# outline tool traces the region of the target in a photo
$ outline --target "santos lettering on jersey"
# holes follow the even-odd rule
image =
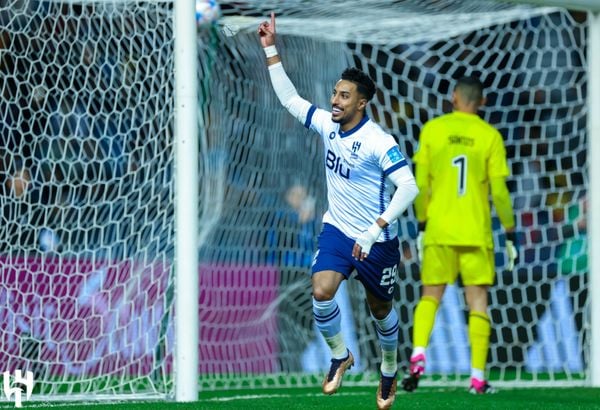
[[[449,144],[458,144],[468,146],[473,146],[474,144],[474,138],[464,136],[456,135],[450,135],[449,134],[448,139]]]

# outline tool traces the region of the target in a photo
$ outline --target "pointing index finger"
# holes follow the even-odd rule
[[[275,32],[275,14],[273,10],[271,13],[271,19],[270,24],[272,32]]]

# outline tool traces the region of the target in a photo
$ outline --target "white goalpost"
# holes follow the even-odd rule
[[[176,96],[175,101],[176,168],[175,189],[176,207],[175,230],[176,292],[175,290],[176,328],[175,355],[175,400],[179,402],[190,402],[198,400],[198,348],[199,336],[198,303],[199,299],[198,258],[198,162],[198,91],[197,82],[198,60],[196,38],[195,3],[191,1],[174,1],[175,73]]]
[[[600,258],[590,251],[590,272],[591,306],[590,310],[591,324],[591,346],[590,381],[592,386],[600,388],[600,274]],[[589,15],[590,21],[588,54],[589,62],[588,96],[589,100],[589,113],[597,113],[600,109],[600,80],[596,74],[600,68],[600,9]],[[595,161],[590,161],[590,209],[597,209],[600,202],[600,165]],[[600,118],[596,115],[589,115],[589,129],[590,159],[600,155]],[[597,212],[591,211],[590,216],[589,227],[590,245],[600,242],[600,219]]]

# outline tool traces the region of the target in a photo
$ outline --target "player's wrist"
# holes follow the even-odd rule
[[[275,45],[271,45],[269,46],[263,47],[263,49],[267,58],[273,57],[278,55],[278,52]]]
[[[372,224],[367,230],[372,237],[376,241],[377,239],[380,235],[383,229],[383,228],[378,225],[376,221],[375,223]]]

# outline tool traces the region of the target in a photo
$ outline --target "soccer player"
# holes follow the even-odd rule
[[[471,349],[471,374],[470,393],[494,393],[484,376],[491,330],[490,319],[487,313],[488,303],[488,287],[494,283],[495,271],[489,195],[491,189],[491,196],[501,223],[505,229],[508,269],[512,270],[517,257],[514,228],[515,222],[509,194],[505,180],[509,173],[501,134],[477,115],[478,108],[485,104],[482,83],[478,80],[470,77],[459,79],[452,94],[454,111],[425,123],[420,136],[419,148],[414,157],[417,185],[420,191],[415,201],[415,208],[419,229],[417,248],[421,265],[422,294],[414,313],[413,342],[409,373],[402,381],[403,390],[413,391],[425,369],[425,355],[437,310],[447,284],[454,283],[460,273],[469,309],[468,332]]]
[[[299,96],[283,67],[275,45],[275,18],[272,12],[270,22],[262,22],[257,30],[266,55],[269,73],[273,88],[282,105],[306,127],[320,133],[325,155],[325,170],[328,193],[328,209],[323,218],[323,227],[318,239],[318,248],[312,264],[312,281],[313,313],[316,324],[331,350],[332,358],[329,371],[322,384],[323,394],[335,394],[341,385],[344,372],[354,364],[353,354],[346,348],[342,335],[340,311],[334,299],[338,287],[355,270],[366,291],[366,299],[376,327],[382,353],[381,374],[376,400],[379,409],[391,408],[396,396],[397,370],[398,315],[392,304],[393,293],[400,256],[396,220],[413,201],[418,192],[413,174],[393,137],[385,132],[366,115],[366,106],[376,92],[374,82],[363,72],[355,68],[347,68],[335,85],[331,97],[331,112],[318,108]],[[393,194],[389,190],[391,184],[397,188]]]

